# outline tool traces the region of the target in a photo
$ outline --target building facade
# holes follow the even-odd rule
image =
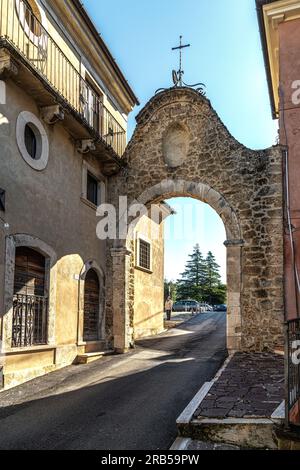
[[[270,94],[270,99],[273,118],[279,120],[279,134],[283,155],[284,197],[284,291],[286,330],[287,334],[286,345],[287,366],[286,370],[287,382],[286,413],[292,423],[300,423],[300,367],[292,362],[293,347],[299,345],[300,309],[299,311],[300,291],[300,188],[299,182],[300,172],[299,160],[300,142],[299,130],[300,110],[300,56],[299,51],[300,29],[300,2],[296,0],[256,0],[258,16]]]
[[[108,49],[78,0],[2,0],[0,8],[0,178],[1,197],[0,218],[0,323],[1,341],[0,386],[7,388],[78,360],[83,361],[90,354],[114,347],[112,325],[106,318],[106,290],[108,281],[106,276],[107,242],[96,235],[98,219],[95,208],[107,202],[107,183],[109,178],[123,169],[122,155],[126,146],[127,116],[138,101]],[[159,227],[160,238],[153,249],[158,251],[160,256],[156,265],[147,267],[147,247],[136,268],[139,272],[137,284],[137,303],[141,305],[138,295],[143,296],[143,286],[145,274],[157,287],[157,321],[152,318],[148,329],[146,315],[152,316],[152,312],[142,308],[136,327],[138,337],[162,330],[163,312],[163,290],[162,223]],[[147,226],[155,223],[146,216],[138,229],[141,235],[147,235]]]
[[[127,117],[138,101],[79,0],[2,0],[0,7],[0,321],[1,342],[0,386],[7,388],[77,361],[84,362],[108,349],[121,353],[128,351],[136,339],[161,332],[163,328],[163,255],[164,221],[173,211],[164,201],[172,197],[192,197],[210,205],[222,218],[226,231],[228,282],[227,346],[231,350],[269,351],[283,346],[283,289],[282,154],[278,146],[257,153],[246,148],[230,135],[207,99],[200,93],[188,88],[176,87],[154,95],[137,117],[137,128],[128,146],[126,141]],[[131,229],[109,241],[99,235],[100,206],[111,203],[115,209],[119,229],[123,216],[120,196],[128,198],[128,206],[141,203],[147,211],[131,221]]]

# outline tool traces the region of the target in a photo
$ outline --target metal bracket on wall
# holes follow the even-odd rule
[[[0,188],[0,211],[5,211],[5,190],[4,190]]]

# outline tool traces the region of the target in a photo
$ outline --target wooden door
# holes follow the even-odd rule
[[[92,269],[87,272],[85,281],[84,302],[84,328],[83,337],[84,341],[97,341],[99,338],[99,288],[100,288],[98,276],[96,272]]]
[[[27,247],[19,247],[16,249],[15,264],[14,294],[32,295],[43,296],[45,288],[45,257],[39,253]]]

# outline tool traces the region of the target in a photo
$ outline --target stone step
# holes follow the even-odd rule
[[[177,423],[178,430],[181,437],[202,441],[209,441],[213,443],[222,443],[249,449],[268,449],[277,450],[277,440],[274,434],[274,422],[270,419],[238,419],[234,418],[216,419],[203,418],[203,419],[192,420],[189,424],[182,425]]]
[[[172,451],[191,451],[214,450],[240,450],[240,447],[238,446],[226,443],[216,443],[208,441],[193,440],[190,438],[182,438],[178,437],[174,442],[170,449]]]
[[[277,427],[275,432],[278,443],[278,449],[281,450],[289,451],[293,450],[300,451],[300,428],[292,429],[285,429],[282,427]]]
[[[114,354],[114,351],[112,350],[108,350],[104,351],[100,351],[96,352],[88,353],[81,354],[77,356],[76,361],[77,364],[88,364],[95,361],[107,356]]]

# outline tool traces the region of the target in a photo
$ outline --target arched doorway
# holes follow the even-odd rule
[[[227,268],[228,307],[227,314],[227,348],[232,351],[240,350],[242,337],[242,316],[241,299],[242,277],[242,254],[245,242],[242,237],[241,228],[237,216],[235,212],[225,197],[207,184],[199,183],[195,184],[188,181],[182,180],[171,179],[169,180],[164,180],[160,183],[149,188],[137,197],[137,203],[144,205],[150,212],[152,207],[163,201],[167,202],[171,198],[186,197],[195,199],[201,202],[208,204],[220,217],[223,222],[226,234],[226,240],[223,241],[226,248]],[[133,228],[138,222],[138,218],[130,226],[126,242],[126,247],[129,259],[133,257],[133,251],[134,235]],[[132,271],[125,267],[126,284],[128,291],[127,295],[130,300],[134,296],[134,281]],[[128,302],[125,306],[129,304],[127,312],[132,316],[135,314],[134,309]],[[122,267],[118,260],[116,267]],[[127,324],[132,320],[128,317]],[[128,338],[129,344],[132,339]],[[117,272],[114,277],[118,277]],[[129,331],[127,327],[124,331]]]
[[[36,345],[42,345],[47,343],[48,304],[48,298],[45,293],[46,273],[46,259],[42,254],[28,247],[16,247],[13,304],[12,339],[12,347],[26,347]]]
[[[98,275],[94,269],[90,269],[87,273],[85,278],[84,297],[84,314],[83,337],[84,342],[99,341],[99,316],[100,294],[100,285]]]

